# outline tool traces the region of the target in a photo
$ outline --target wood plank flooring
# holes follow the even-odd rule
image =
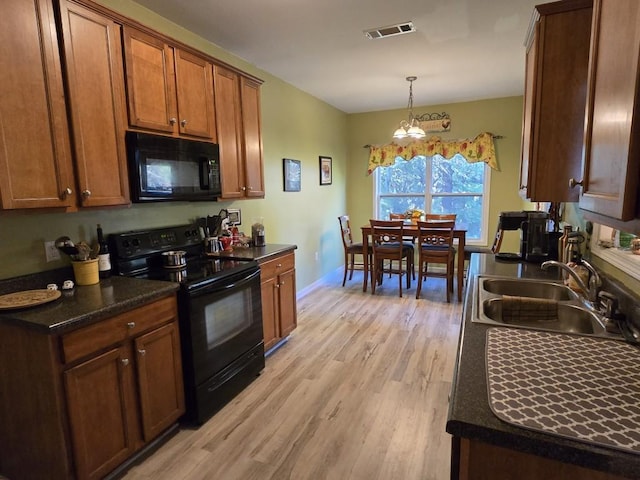
[[[337,272],[298,302],[298,327],[284,346],[267,358],[265,370],[250,386],[199,429],[183,429],[153,455],[127,473],[127,480],[282,480],[286,479],[439,480],[449,478],[450,436],[444,431],[460,324],[461,303],[446,304],[445,279],[428,279],[423,286],[421,299],[415,299],[415,284],[399,299],[396,278],[387,279],[374,295],[362,292],[362,272],[355,272],[353,279],[341,288],[342,274]]]

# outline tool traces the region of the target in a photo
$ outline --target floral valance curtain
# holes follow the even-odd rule
[[[485,132],[470,140],[443,140],[436,136],[423,140],[417,140],[405,146],[394,143],[380,146],[370,146],[368,174],[371,174],[378,166],[389,166],[394,164],[396,157],[400,156],[406,160],[410,160],[417,156],[433,156],[438,154],[446,159],[450,159],[458,153],[465,157],[469,163],[484,162],[494,169],[499,170],[495,153],[495,148],[492,134]]]

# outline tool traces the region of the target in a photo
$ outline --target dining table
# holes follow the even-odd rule
[[[464,250],[466,239],[466,229],[459,227],[457,224],[454,228],[453,235],[457,248],[457,265],[456,269],[457,285],[457,293],[458,301],[462,301],[462,293],[464,282],[465,259]],[[409,237],[418,238],[419,232],[417,224],[413,223],[409,221],[405,221],[403,228],[403,237]],[[363,241],[363,251],[367,253],[369,246],[369,238],[371,234],[371,224],[361,226]],[[366,292],[368,288],[369,266],[369,262],[368,255],[363,255],[363,271],[364,275],[363,282],[363,292]],[[373,278],[370,279],[373,283]]]

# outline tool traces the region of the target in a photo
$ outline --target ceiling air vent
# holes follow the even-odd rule
[[[406,22],[397,24],[363,31],[369,39],[377,39],[392,36],[415,32],[416,30],[412,22]]]

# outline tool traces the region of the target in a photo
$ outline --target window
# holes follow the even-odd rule
[[[640,255],[636,254],[635,248],[632,244],[632,240],[637,236],[623,232],[602,225],[594,224],[594,231],[591,240],[591,250],[593,254],[601,258],[637,280],[640,280]]]
[[[389,213],[403,213],[410,209],[417,209],[431,213],[457,213],[457,225],[467,230],[467,243],[486,243],[486,230],[488,211],[488,194],[490,170],[483,162],[468,163],[462,155],[458,154],[448,161],[439,155],[431,157],[419,156],[408,162],[398,156],[393,166],[377,168],[374,173],[375,177],[375,210],[376,218],[389,219]]]

